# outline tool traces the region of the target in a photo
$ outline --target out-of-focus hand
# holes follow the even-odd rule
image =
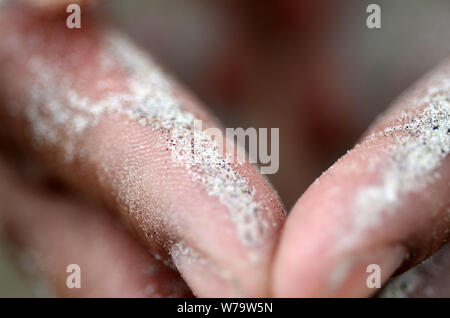
[[[61,296],[189,296],[185,281],[196,296],[367,296],[374,292],[366,286],[367,264],[379,264],[384,282],[401,266],[411,266],[430,255],[448,239],[449,219],[448,181],[450,66],[442,64],[433,76],[422,81],[374,124],[359,144],[319,178],[300,198],[294,207],[280,236],[285,214],[276,193],[250,164],[241,165],[225,160],[210,141],[205,142],[197,158],[191,156],[192,126],[194,118],[203,120],[205,126],[219,126],[202,105],[159,69],[156,64],[125,37],[101,22],[98,16],[85,16],[82,30],[66,30],[63,18],[48,18],[30,9],[9,7],[0,10],[0,70],[2,140],[7,150],[1,165],[1,219],[5,229],[23,249],[34,255],[39,268]],[[89,278],[80,290],[65,288],[65,265],[78,263]],[[47,183],[56,179],[68,188],[63,194]],[[117,223],[118,218],[134,234],[131,238]],[[39,174],[27,167],[36,166],[39,162]],[[25,163],[16,159],[28,157]]]

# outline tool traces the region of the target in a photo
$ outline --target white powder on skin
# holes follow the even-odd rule
[[[355,246],[367,231],[382,224],[388,216],[395,212],[401,202],[402,196],[413,191],[421,191],[429,184],[440,177],[436,170],[450,152],[450,124],[449,120],[450,106],[450,75],[444,72],[433,75],[430,87],[420,99],[407,101],[413,105],[404,111],[398,120],[399,124],[385,129],[368,137],[364,143],[369,143],[374,139],[384,136],[394,138],[392,145],[386,150],[390,154],[388,159],[381,164],[381,176],[378,184],[369,185],[356,193],[352,216],[353,227],[349,234],[344,236],[340,246],[345,249]]]
[[[110,32],[100,39],[102,46],[100,59],[103,75],[98,78],[107,78],[106,74],[115,67],[120,66],[127,72],[126,83],[127,91],[123,93],[112,93],[101,99],[92,99],[72,88],[75,80],[72,75],[66,76],[45,57],[33,54],[29,60],[28,69],[32,74],[27,84],[26,117],[31,125],[32,134],[37,146],[44,144],[50,144],[64,147],[66,160],[70,161],[76,156],[83,155],[77,147],[77,143],[82,134],[87,128],[95,126],[104,114],[125,114],[131,120],[165,133],[169,132],[171,136],[166,145],[170,151],[174,162],[186,168],[193,179],[204,187],[208,194],[217,198],[229,211],[231,219],[235,225],[239,239],[244,246],[260,246],[268,226],[261,215],[261,204],[255,200],[255,191],[246,178],[238,172],[230,157],[221,155],[216,144],[206,133],[193,131],[194,115],[181,109],[183,103],[174,96],[170,83],[154,63],[120,34]],[[29,44],[30,51],[46,42],[38,35],[34,38],[26,38],[11,34],[7,39],[10,50],[23,55],[24,60],[28,60],[28,53],[20,51],[24,41]],[[195,132],[197,140],[201,140],[201,149],[192,154],[192,142]],[[97,83],[99,88],[109,87],[106,79]]]
[[[331,272],[329,279],[329,288],[331,292],[335,292],[345,281],[348,277],[355,263],[354,259],[347,259],[342,262],[335,267]]]

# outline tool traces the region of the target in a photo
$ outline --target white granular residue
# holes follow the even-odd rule
[[[49,61],[39,55],[32,55],[27,66],[32,75],[27,86],[29,95],[27,101],[26,116],[30,123],[34,139],[37,145],[44,143],[64,146],[66,160],[70,161],[81,152],[76,145],[78,138],[87,128],[95,126],[104,114],[124,114],[141,125],[160,130],[164,133],[171,133],[166,146],[170,150],[174,162],[185,167],[194,180],[202,185],[210,196],[215,196],[229,211],[231,220],[235,224],[238,236],[244,246],[258,246],[262,242],[267,226],[261,215],[261,205],[255,199],[255,191],[245,176],[240,174],[229,156],[222,155],[216,143],[206,133],[194,131],[194,115],[181,109],[181,101],[173,95],[171,84],[151,59],[136,48],[123,36],[114,32],[109,32],[101,39],[103,47],[99,59],[101,72],[107,72],[115,67],[122,67],[128,74],[124,80],[128,89],[125,93],[111,93],[100,99],[92,99],[72,88],[76,80],[73,75],[65,76]],[[44,39],[19,38],[9,38],[11,48],[25,40],[29,43],[38,43]],[[201,148],[191,149],[195,135],[195,140],[200,140]],[[100,81],[97,87],[103,87],[109,83]]]
[[[381,176],[378,184],[370,185],[360,190],[356,195],[353,211],[353,227],[349,234],[344,236],[342,240],[342,248],[350,248],[355,245],[367,230],[382,224],[384,218],[392,214],[399,205],[401,196],[412,191],[419,191],[438,178],[439,174],[435,170],[439,167],[450,151],[450,125],[449,121],[450,105],[450,78],[448,74],[436,74],[432,85],[426,92],[423,97],[413,102],[413,106],[403,112],[398,121],[402,124],[387,128],[383,131],[369,136],[365,143],[370,142],[374,139],[383,136],[395,138],[391,147],[387,150],[390,154],[388,160],[382,163]]]

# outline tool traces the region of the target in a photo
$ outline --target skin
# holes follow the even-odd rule
[[[80,135],[65,137],[76,144],[84,159],[67,162],[64,158],[64,142],[53,145],[46,144],[38,147],[34,153],[48,169],[55,171],[59,177],[77,191],[105,203],[125,223],[129,225],[145,247],[153,250],[168,262],[172,250],[182,243],[203,261],[198,262],[198,258],[183,254],[173,260],[196,296],[263,296],[269,293],[268,278],[279,229],[285,214],[276,194],[265,179],[249,164],[241,166],[242,173],[249,180],[262,207],[261,217],[270,225],[261,244],[255,248],[242,245],[236,234],[235,225],[230,221],[228,209],[193,180],[188,171],[171,160],[171,155],[166,149],[166,135],[149,127],[142,126],[122,115],[103,115],[98,123]],[[99,101],[104,95],[128,90],[122,84],[128,75],[120,65],[106,74],[100,72],[102,51],[98,44],[105,31],[104,26],[86,16],[83,30],[75,35],[68,29],[59,27],[65,20],[57,19],[46,19],[33,13],[13,9],[1,16],[2,32],[30,38],[37,36],[42,32],[52,38],[53,46],[49,48],[46,41],[21,42],[20,51],[26,55],[18,57],[4,45],[0,54],[3,68],[2,83],[12,80],[16,84],[4,86],[3,95],[7,100],[18,94],[23,88],[23,81],[15,81],[16,75],[27,79],[35,76],[24,61],[36,54],[56,66],[58,74],[68,76],[74,83],[73,88]],[[33,142],[29,133],[29,122],[22,120],[26,113],[27,101],[15,106],[19,116],[4,116],[15,122],[7,130],[22,147],[31,147]],[[174,90],[186,110],[192,112],[212,126],[217,126],[203,107],[174,83]],[[106,77],[113,83],[106,92],[95,85]],[[257,267],[250,256],[254,254],[259,258]],[[65,90],[63,86],[57,86],[56,90]],[[131,183],[126,181],[130,176],[134,179]],[[250,271],[255,274],[250,277],[246,274]],[[74,45],[78,50],[71,51]],[[204,280],[206,274],[210,279]]]
[[[35,148],[30,137],[29,124],[25,119],[26,103],[19,103],[16,116],[12,116],[1,107],[2,142],[14,150],[0,162],[2,209],[1,220],[4,227],[20,249],[36,252],[38,268],[59,296],[189,296],[184,280],[195,295],[212,297],[235,296],[367,296],[374,292],[365,288],[366,266],[372,263],[380,264],[385,282],[400,266],[404,269],[428,257],[448,239],[449,224],[445,214],[449,207],[448,197],[449,159],[438,169],[443,177],[418,194],[403,197],[398,209],[409,211],[380,226],[380,236],[369,231],[353,249],[341,254],[332,253],[335,234],[346,227],[350,218],[351,194],[376,178],[380,171],[361,171],[349,178],[348,169],[369,156],[384,156],[376,151],[395,141],[379,139],[368,147],[358,147],[342,158],[301,196],[280,233],[285,217],[276,193],[252,166],[245,165],[243,169],[265,207],[263,218],[274,223],[260,248],[245,247],[237,240],[233,224],[225,217],[230,212],[194,182],[185,170],[166,164],[170,156],[157,144],[165,138],[149,128],[115,115],[103,116],[98,124],[76,138],[75,142],[85,155],[85,160],[65,161],[61,145],[45,145]],[[58,28],[64,19],[49,19],[30,11],[12,9],[2,13],[0,34],[39,35],[41,31],[52,35],[52,48],[44,44],[30,47],[25,42],[20,51],[32,53],[61,65],[58,72],[71,77],[79,90],[95,98],[101,98],[104,93],[93,88],[102,77],[96,57],[101,53],[96,43],[106,27],[94,19],[84,18],[84,29],[75,35],[64,28]],[[20,79],[33,77],[26,62],[30,55],[18,55],[8,47],[0,44],[0,88],[5,106],[28,89]],[[15,159],[24,154],[32,160],[25,165],[37,168],[46,179],[49,174],[70,189],[69,194],[56,193],[37,182],[28,174],[11,172],[18,169],[7,162]],[[66,267],[74,259],[88,275],[86,285],[78,291],[65,288]],[[174,83],[178,95],[187,109],[214,126],[218,125],[203,106],[178,85]],[[123,192],[140,197],[136,203],[139,209],[157,217],[148,219],[130,216],[131,206],[118,200]],[[370,131],[378,131],[393,121],[400,110],[408,107],[407,100],[395,105]],[[170,251],[179,243],[183,243],[200,255],[202,261],[188,256],[171,260]],[[121,84],[126,76],[118,66],[109,76],[113,91],[127,90]],[[354,266],[342,281],[332,283],[329,278],[334,268],[345,268],[349,258]],[[132,184],[117,184],[115,176],[124,174],[124,162],[133,162],[126,173],[136,176]],[[166,262],[159,261],[147,253],[148,248],[156,251]],[[330,194],[336,185],[344,189],[337,198]],[[247,256],[256,252],[260,259],[256,266]],[[404,226],[411,214],[422,221]],[[152,268],[158,275],[149,275],[141,268]],[[179,274],[165,264],[173,261]],[[167,215],[168,221],[161,224],[157,219]],[[78,48],[72,54],[68,43]],[[124,224],[129,230],[127,234],[119,224]],[[154,233],[155,240],[148,236],[149,231]],[[431,211],[439,216],[430,219]]]
[[[293,207],[283,231],[274,267],[274,293],[283,296],[369,296],[374,291],[366,287],[366,269],[369,264],[377,264],[381,266],[382,280],[386,281],[398,268],[404,269],[416,264],[433,254],[437,249],[448,241],[449,217],[448,181],[450,177],[449,157],[447,156],[434,172],[439,174],[440,178],[435,180],[419,191],[412,191],[401,194],[399,202],[388,215],[383,217],[380,222],[368,228],[358,236],[358,240],[350,248],[340,249],[340,236],[345,235],[350,236],[355,229],[352,225],[355,217],[352,207],[355,201],[355,193],[375,183],[376,185],[390,154],[384,150],[396,143],[395,134],[400,136],[401,132],[395,132],[393,138],[379,136],[367,142],[369,133],[376,133],[398,122],[401,112],[406,110],[412,113],[420,113],[420,106],[415,106],[413,100],[433,85],[425,81],[421,81],[417,89],[404,96],[371,127],[358,145],[341,158],[309,187]],[[330,277],[336,269],[344,271],[335,285]],[[449,68],[448,63],[441,66],[444,74],[448,74]],[[304,282],[304,284],[292,285],[291,280]],[[366,169],[373,164],[375,169]]]
[[[0,188],[2,216],[1,220],[6,235],[14,242],[18,249],[33,265],[35,273],[41,273],[44,282],[52,294],[64,297],[190,297],[192,294],[177,272],[163,265],[153,257],[134,239],[127,233],[126,228],[122,225],[106,210],[95,206],[67,193],[56,193],[49,188],[45,178],[39,178],[30,183],[30,176],[19,175],[16,171],[21,171],[11,163],[3,159],[0,163],[0,174],[3,181]],[[65,286],[67,277],[66,266],[74,263],[80,266],[83,277],[81,289],[70,289]]]

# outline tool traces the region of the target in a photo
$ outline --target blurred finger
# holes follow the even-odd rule
[[[276,294],[286,296],[366,296],[376,291],[367,285],[368,265],[373,264],[378,265],[381,271],[381,281],[385,281],[403,264],[403,269],[414,265],[431,255],[448,240],[450,231],[450,168],[448,155],[450,150],[449,100],[450,96],[450,64],[448,60],[397,101],[388,113],[382,116],[358,145],[344,156],[321,176],[297,202],[285,227],[275,265],[274,280]]]
[[[105,211],[93,208],[78,200],[50,194],[26,183],[17,175],[12,172],[12,167],[0,160],[0,224],[7,235],[18,247],[17,256],[28,269],[33,268],[33,274],[38,276],[56,296],[73,297],[185,297],[190,295],[190,291],[176,272],[154,258],[132,238]],[[80,271],[80,288],[69,288],[66,281],[71,273],[66,271],[70,264],[78,264]]]
[[[169,254],[186,280],[197,295],[219,296],[242,295],[260,296],[268,293],[268,273],[279,227],[284,218],[284,212],[276,194],[264,178],[249,164],[236,164],[227,156],[220,153],[216,142],[202,132],[193,132],[194,119],[202,119],[204,128],[217,125],[197,102],[159,70],[158,66],[122,35],[109,29],[86,16],[82,30],[67,30],[59,20],[46,20],[22,11],[11,10],[4,12],[0,20],[1,32],[5,39],[0,46],[1,87],[12,122],[11,131],[18,135],[23,132],[28,142],[45,162],[73,185],[107,203],[135,228],[138,234],[146,244],[164,257]],[[200,148],[196,148],[195,137],[200,139]]]

